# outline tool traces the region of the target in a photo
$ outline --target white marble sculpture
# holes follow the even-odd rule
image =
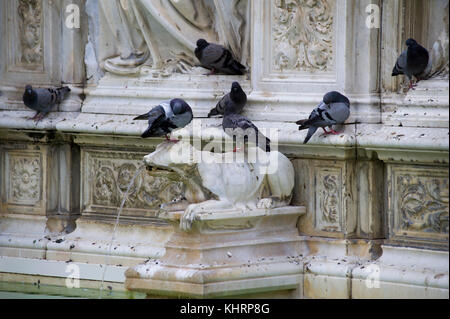
[[[103,52],[100,57],[103,68],[108,71],[116,74],[127,75],[150,72],[157,72],[169,75],[173,73],[192,73],[197,63],[193,53],[196,41],[201,38],[228,46],[236,57],[244,63],[247,55],[249,28],[247,24],[248,0],[235,0],[231,1],[217,0],[212,1],[182,0],[164,0],[160,1],[144,0],[122,0],[118,1],[98,1],[102,13],[100,22],[104,31],[102,36],[104,43],[100,45]],[[141,66],[148,65],[145,72]],[[109,45],[113,43],[114,49]]]
[[[158,174],[159,169],[163,173],[168,171],[175,172],[178,178],[186,185],[185,198],[185,211],[180,222],[180,227],[184,230],[189,230],[196,214],[204,212],[212,213],[216,210],[239,209],[243,210],[261,208],[274,208],[289,205],[294,187],[294,169],[292,164],[286,156],[277,151],[266,153],[258,148],[248,149],[256,154],[254,161],[250,160],[239,162],[238,160],[230,161],[229,158],[233,158],[234,153],[213,153],[205,151],[199,151],[186,142],[181,141],[177,143],[167,142],[160,143],[154,152],[144,157],[144,161],[151,174]],[[166,209],[175,208],[168,205]]]

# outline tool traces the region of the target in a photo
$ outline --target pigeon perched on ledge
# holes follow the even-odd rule
[[[209,74],[213,74],[217,71],[221,73],[232,75],[243,75],[247,69],[241,63],[235,60],[231,52],[223,46],[218,44],[210,43],[203,39],[199,39],[196,44],[197,46],[194,52],[196,57],[197,57],[203,67],[212,70]]]
[[[226,104],[225,111],[222,123],[222,126],[225,133],[232,137],[236,136],[236,140],[246,143],[249,139],[256,142],[256,145],[266,152],[270,152],[270,139],[264,136],[252,122],[246,117],[242,115],[235,113],[234,105],[230,104]]]
[[[247,101],[247,97],[245,93],[242,89],[238,82],[233,82],[231,88],[230,92],[223,96],[222,98],[213,109],[211,109],[207,116],[209,117],[217,115],[223,115],[225,111],[226,106],[229,105],[233,108],[233,113],[241,113]]]
[[[324,130],[325,134],[340,134],[332,129],[332,125],[345,123],[350,114],[350,103],[348,98],[336,91],[330,91],[324,95],[323,99],[315,109],[311,113],[308,119],[299,120],[295,123],[299,125],[299,130],[308,129],[307,135],[303,143],[306,144],[319,127],[320,127]],[[330,127],[330,133],[325,130],[326,126]]]
[[[415,76],[418,82],[421,76],[427,68],[429,60],[429,54],[427,50],[416,42],[414,39],[410,38],[406,42],[407,49],[403,51],[397,60],[392,72],[392,76],[396,76],[402,74],[406,75],[409,80],[409,89],[414,89],[413,80],[413,76]]]
[[[54,105],[61,102],[71,90],[68,86],[61,87],[57,88],[39,88],[33,89],[32,85],[26,85],[24,94],[23,95],[23,101],[26,106],[38,112],[35,115],[32,119],[37,123],[44,118],[47,113],[51,110]]]
[[[193,117],[192,109],[183,99],[176,98],[169,101],[165,101],[153,108],[147,113],[137,116],[132,120],[148,120],[149,126],[141,135],[142,138],[151,137],[159,137],[164,135],[168,141],[169,139],[168,135],[175,129],[182,128],[188,125],[192,121]]]

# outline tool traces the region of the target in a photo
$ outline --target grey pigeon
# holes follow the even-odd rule
[[[246,69],[241,63],[235,60],[231,52],[220,44],[208,43],[205,39],[200,39],[196,42],[197,46],[194,52],[196,57],[197,57],[203,67],[211,70],[210,74],[214,74],[216,71],[227,74],[234,75],[243,75]]]
[[[257,146],[258,146],[266,152],[270,152],[270,140],[261,133],[258,129],[249,119],[242,115],[236,113],[232,104],[228,104],[225,108],[225,111],[222,123],[222,126],[225,133],[233,137],[236,136],[237,139],[241,141],[247,142],[250,137],[252,141],[255,141]],[[262,143],[265,146],[261,146]]]
[[[241,113],[247,101],[247,97],[245,93],[242,89],[238,82],[233,82],[231,88],[230,92],[223,96],[222,98],[213,109],[212,108],[207,116],[209,117],[217,115],[223,115],[225,111],[226,106],[229,105],[233,108],[233,113]]]
[[[410,38],[406,42],[407,49],[403,51],[397,60],[392,72],[392,76],[396,76],[401,74],[405,74],[409,80],[409,89],[414,89],[413,80],[413,76],[415,76],[418,83],[420,77],[427,67],[429,60],[429,54],[427,50],[416,42],[414,39]]]
[[[325,134],[339,134],[332,129],[332,125],[344,123],[350,114],[350,103],[347,97],[336,91],[330,91],[324,95],[323,99],[311,113],[308,119],[299,120],[295,123],[299,125],[299,130],[308,129],[307,135],[303,143],[306,144],[319,127],[320,127],[324,130]],[[330,127],[330,133],[325,130],[326,126]]]
[[[26,106],[38,112],[35,115],[32,119],[36,121],[36,123],[43,119],[45,116],[52,108],[55,104],[59,103],[66,97],[67,93],[71,91],[69,87],[66,86],[57,88],[39,88],[33,89],[32,85],[26,85],[24,94],[23,95],[23,101]]]
[[[142,138],[151,137],[159,137],[165,135],[166,139],[169,140],[168,135],[175,129],[182,128],[189,124],[193,118],[192,108],[183,100],[178,98],[176,98],[169,101],[165,101],[156,106],[146,113],[135,117],[134,120],[148,120],[149,126],[141,135]]]

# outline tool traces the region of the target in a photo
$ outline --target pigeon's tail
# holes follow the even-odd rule
[[[207,116],[208,118],[212,116],[220,115],[220,113],[216,110],[218,109],[214,108],[212,109],[211,109]]]
[[[313,127],[309,127],[306,138],[305,139],[303,143],[304,144],[305,144],[309,141],[312,136],[316,131],[318,128],[319,127],[311,126]]]
[[[143,114],[142,114],[132,119],[135,120],[147,120],[149,118],[149,114],[147,113]]]
[[[243,75],[246,69],[242,64],[235,60],[233,60],[228,66],[229,72],[235,75]]]
[[[303,124],[307,121],[307,119],[303,119],[296,122],[296,124],[299,125],[299,128],[297,129],[302,130],[307,129],[310,127],[306,125]]]
[[[270,146],[270,141],[267,137],[266,140],[266,152],[270,152],[271,151]]]
[[[403,72],[399,69],[398,64],[397,62],[392,71],[392,72],[391,76],[395,76],[403,74]]]

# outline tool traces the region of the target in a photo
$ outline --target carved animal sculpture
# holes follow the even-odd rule
[[[169,171],[176,174],[179,180],[186,185],[185,200],[182,206],[185,211],[180,221],[180,228],[188,232],[197,214],[204,212],[210,212],[235,208],[243,210],[261,208],[271,208],[289,205],[294,187],[294,172],[293,165],[287,157],[277,151],[266,153],[256,146],[248,150],[254,152],[256,160],[242,163],[226,161],[226,157],[234,153],[215,153],[197,150],[188,143],[181,141],[177,143],[164,142],[158,145],[154,152],[144,157],[144,161],[150,170],[150,174],[156,174],[160,171]],[[181,210],[178,202],[178,208],[174,209],[171,205],[166,205],[165,210]]]

